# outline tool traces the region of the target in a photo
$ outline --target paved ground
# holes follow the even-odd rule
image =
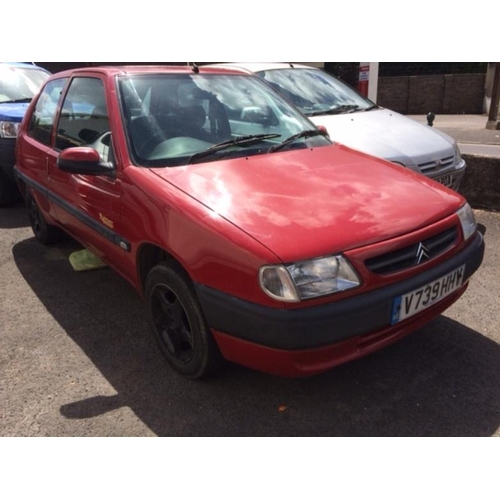
[[[473,279],[465,296],[437,320],[404,340],[383,351],[320,376],[302,380],[280,379],[230,365],[211,381],[190,382],[172,372],[163,361],[147,329],[141,301],[130,287],[109,269],[83,273],[73,272],[66,258],[77,247],[70,241],[56,247],[43,247],[34,240],[21,205],[0,211],[0,436],[485,436],[500,435],[500,265],[500,214],[477,212],[478,219],[488,227],[486,260]]]
[[[460,145],[462,153],[473,154],[490,154],[496,156],[500,156],[500,149],[496,149],[500,144],[500,130],[486,130],[486,124],[488,120],[487,115],[439,115],[435,118],[433,126],[455,138]],[[421,123],[427,124],[427,119],[425,115],[406,115],[409,117]],[[485,149],[481,150],[473,149],[471,145],[485,145]]]

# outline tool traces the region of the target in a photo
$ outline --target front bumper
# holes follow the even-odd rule
[[[320,306],[297,309],[274,309],[238,299],[202,285],[195,286],[209,325],[224,356],[229,359],[248,366],[285,375],[294,375],[317,372],[380,348],[415,330],[435,317],[457,300],[467,287],[467,281],[480,266],[484,255],[484,241],[481,233],[476,233],[468,245],[460,252],[445,262],[425,272],[399,283],[355,297]],[[405,294],[437,279],[465,264],[464,286],[453,294],[413,317],[391,327],[391,313],[394,298]],[[279,371],[273,370],[273,358],[280,363]],[[360,351],[358,346],[365,341],[365,349]],[[264,358],[268,360],[263,368],[262,362]]]
[[[7,177],[13,181],[15,181],[14,173],[15,155],[15,139],[10,139],[0,138],[0,168],[7,176]]]
[[[452,169],[431,174],[427,174],[431,178],[436,181],[456,191],[458,191],[466,171],[467,166],[465,160],[461,159],[459,163]]]

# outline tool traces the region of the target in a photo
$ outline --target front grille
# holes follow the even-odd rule
[[[388,274],[404,270],[418,265],[434,258],[442,254],[454,245],[457,240],[457,227],[453,227],[432,237],[417,243],[395,251],[387,253],[383,255],[371,258],[365,261],[367,268],[372,272],[378,274]]]
[[[439,172],[448,168],[453,167],[455,158],[452,154],[452,156],[447,157],[420,164],[418,166],[422,174],[429,174]]]

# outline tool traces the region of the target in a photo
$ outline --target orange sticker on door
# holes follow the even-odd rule
[[[99,217],[102,223],[108,227],[112,229],[113,229],[114,225],[114,222],[106,217],[101,213],[99,213]]]

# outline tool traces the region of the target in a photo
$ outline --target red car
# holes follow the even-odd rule
[[[471,209],[462,196],[421,175],[336,144],[257,78],[230,70],[192,67],[127,67],[79,69],[53,75],[33,101],[18,133],[16,173],[36,238],[45,244],[55,242],[62,228],[128,280],[144,297],[153,333],[165,357],[176,370],[193,379],[210,374],[224,359],[285,377],[316,374],[386,346],[436,317],[464,293],[469,279],[482,263],[484,244]]]

